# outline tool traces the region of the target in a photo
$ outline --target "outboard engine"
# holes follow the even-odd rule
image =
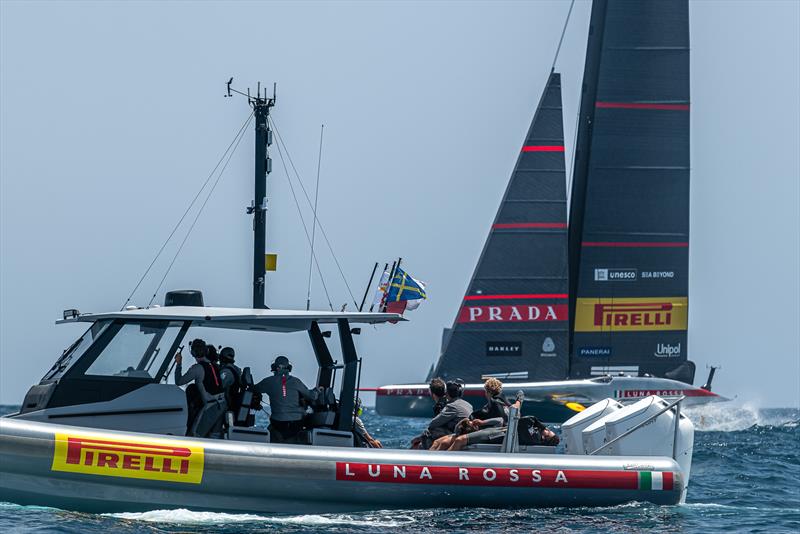
[[[608,398],[596,403],[572,417],[561,425],[561,432],[565,445],[565,453],[579,455],[588,454],[592,450],[586,451],[584,447],[582,435],[583,430],[597,421],[623,408],[622,404],[611,398]]]
[[[681,414],[676,430],[676,411],[671,409],[658,414],[670,405],[667,401],[657,396],[650,396],[616,411],[594,422],[582,431],[584,449],[587,454],[597,451],[597,455],[632,456],[662,456],[674,458],[682,472],[685,492],[689,481],[693,449],[694,427],[692,423],[685,415]],[[646,423],[634,431],[600,450],[604,444],[608,443],[642,423]]]

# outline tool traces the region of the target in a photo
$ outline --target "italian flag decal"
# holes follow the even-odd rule
[[[673,472],[663,472],[643,471],[638,473],[638,489],[643,490],[673,490]]]

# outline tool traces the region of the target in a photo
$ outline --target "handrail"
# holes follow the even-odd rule
[[[655,414],[621,434],[612,440],[605,443],[593,451],[588,454],[590,455],[594,455],[612,444],[629,435],[679,404],[686,398],[685,395],[680,397]],[[673,457],[675,454],[676,444],[677,438],[674,439],[673,446]],[[676,411],[676,419],[679,419],[680,415],[679,407]]]

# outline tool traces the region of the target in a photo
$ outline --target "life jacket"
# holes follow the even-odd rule
[[[216,395],[223,392],[223,389],[218,369],[211,363],[207,361],[199,361],[198,363],[202,366],[204,370],[203,385],[207,393],[212,395]]]
[[[246,389],[243,384],[241,370],[232,363],[226,363],[221,366],[220,372],[227,369],[234,375],[234,382],[229,387],[226,392],[226,396],[229,410],[235,413],[240,408],[242,401],[242,395]]]

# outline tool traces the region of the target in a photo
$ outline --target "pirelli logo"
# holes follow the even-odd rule
[[[52,470],[93,475],[146,479],[193,484],[201,484],[204,467],[204,448],[196,444],[165,439],[129,440],[117,440],[104,437],[79,434],[68,434],[56,433]]]
[[[577,298],[575,331],[583,332],[682,330],[687,330],[688,308],[688,299],[684,297],[659,297],[655,298]]]

